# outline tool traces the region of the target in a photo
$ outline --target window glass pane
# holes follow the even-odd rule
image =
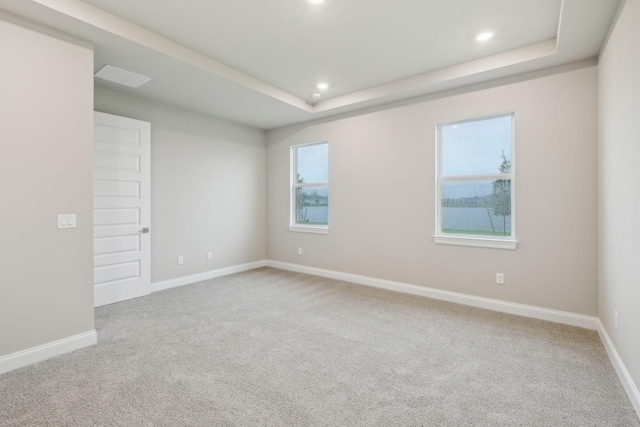
[[[296,224],[323,225],[328,225],[328,186],[313,186],[311,187],[299,187],[295,188],[296,203],[295,210]]]
[[[511,116],[501,117],[441,126],[441,148],[442,176],[452,176],[509,173],[511,161]]]
[[[502,236],[511,236],[511,180],[476,180],[472,181],[443,182],[441,200],[441,229],[442,233]]]
[[[297,175],[298,183],[328,182],[328,143],[319,144],[303,146],[296,148]]]

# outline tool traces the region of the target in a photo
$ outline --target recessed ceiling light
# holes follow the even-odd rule
[[[321,98],[322,95],[318,92],[316,92],[312,94],[312,98],[314,99],[318,99]]]
[[[324,3],[325,0],[307,0],[308,2],[312,4],[317,5]]]
[[[317,84],[317,88],[321,90],[326,90],[329,86],[329,84],[325,82],[321,82]]]
[[[477,41],[481,42],[486,41],[492,38],[495,35],[491,32],[484,32],[477,35],[476,40]]]

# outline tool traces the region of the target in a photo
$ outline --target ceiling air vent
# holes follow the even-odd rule
[[[151,80],[149,77],[131,72],[120,68],[108,65],[106,65],[101,69],[94,76],[103,79],[120,84],[136,88]]]

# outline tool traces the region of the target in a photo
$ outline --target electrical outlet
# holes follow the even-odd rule
[[[302,249],[300,246],[298,249],[298,255],[302,255],[303,251],[302,253]]]
[[[616,309],[614,312],[614,326],[617,330],[618,326],[618,312]]]
[[[184,262],[184,257],[182,256],[178,256],[177,259],[177,263],[178,265],[182,265]]]
[[[504,274],[502,273],[497,273],[496,276],[496,283],[502,285],[504,284]]]
[[[213,252],[207,252],[207,258],[208,260],[212,260],[213,258]]]

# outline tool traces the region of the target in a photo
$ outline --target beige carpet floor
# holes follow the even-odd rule
[[[639,421],[615,373],[596,332],[270,268],[263,268],[161,292],[95,310],[99,344],[0,376],[0,426],[468,426],[640,426]]]

